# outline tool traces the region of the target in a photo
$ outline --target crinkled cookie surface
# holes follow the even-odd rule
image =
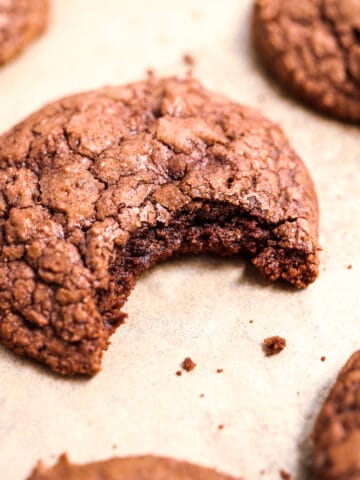
[[[0,137],[0,341],[19,354],[37,359],[61,374],[94,374],[99,370],[102,353],[107,348],[110,336],[123,319],[120,309],[134,285],[135,279],[143,270],[173,254],[210,252],[222,255],[241,254],[250,259],[263,275],[271,280],[283,279],[301,288],[315,280],[318,270],[318,211],[316,195],[310,176],[299,158],[289,144],[281,129],[257,112],[208,91],[197,80],[187,77],[158,79],[154,78],[120,87],[108,87],[59,100],[38,111]]]
[[[358,480],[360,476],[360,351],[356,351],[351,357],[341,371],[317,419],[314,431],[314,456],[315,478],[319,480]]]
[[[297,96],[303,99],[310,105],[335,117],[356,122],[360,122],[360,0],[257,0],[255,6],[254,28],[256,44],[267,66],[282,83]]]
[[[30,42],[44,31],[48,23],[49,5],[48,0],[0,0],[0,65],[9,61],[23,50]]]

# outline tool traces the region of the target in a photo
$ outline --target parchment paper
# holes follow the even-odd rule
[[[336,374],[349,355],[360,346],[359,335],[360,151],[359,128],[332,121],[313,113],[285,96],[264,74],[255,59],[249,39],[249,20],[251,0],[53,0],[52,19],[48,33],[14,62],[0,70],[0,130],[3,131],[46,102],[76,91],[140,79],[149,66],[160,74],[172,74],[186,71],[180,59],[185,52],[193,54],[197,61],[195,73],[208,87],[260,108],[269,116],[281,124],[312,173],[319,195],[321,210],[321,241],[323,248],[320,277],[315,284],[302,291],[271,285],[240,259],[186,258],[168,262],[155,268],[141,279],[126,306],[129,322],[118,330],[104,359],[102,372],[91,380],[68,380],[52,374],[31,362],[22,360],[0,346],[0,479],[23,480],[40,457],[51,463],[62,451],[67,451],[73,461],[82,462],[118,455],[151,453],[171,456],[215,467],[250,480],[279,478],[280,467],[290,472],[299,480],[310,478],[307,473],[308,437],[314,417]],[[288,346],[279,356],[265,359],[260,343],[265,337],[278,334],[287,338]],[[197,364],[196,369],[179,377],[175,375],[181,361],[189,354]],[[223,368],[224,372],[217,375],[216,368]]]

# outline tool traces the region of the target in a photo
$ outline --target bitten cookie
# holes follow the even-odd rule
[[[22,51],[30,42],[44,31],[47,25],[48,19],[48,0],[0,0],[0,65],[6,63]]]
[[[46,106],[0,137],[0,341],[16,352],[39,360],[62,374],[93,374],[99,370],[103,350],[107,348],[110,335],[123,320],[124,314],[120,311],[140,273],[174,254],[210,252],[221,255],[241,254],[249,259],[268,280],[282,279],[302,288],[315,280],[318,272],[318,211],[316,194],[308,172],[288,142],[281,129],[257,112],[208,91],[195,79],[181,78],[150,79],[122,87],[110,87],[69,97]]]
[[[287,88],[311,106],[338,118],[359,122],[360,118],[360,0],[256,0],[254,20],[254,35],[258,50],[268,68],[283,84]]]
[[[358,480],[360,476],[360,351],[354,353],[341,371],[317,419],[313,433],[314,445],[314,459],[315,479],[320,480]]]
[[[207,468],[167,458],[148,456],[139,457],[117,458],[85,465],[74,465],[68,462],[67,458],[64,454],[55,466],[49,469],[40,464],[35,469],[27,480],[235,480],[234,478],[217,472]]]

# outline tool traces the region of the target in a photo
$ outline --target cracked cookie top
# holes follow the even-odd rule
[[[313,433],[314,443],[314,456],[315,478],[319,480],[359,480],[360,474],[360,351],[356,351],[351,357],[341,371],[317,419]]]
[[[23,50],[26,46],[46,28],[48,20],[48,0],[0,0],[0,65],[10,60]]]
[[[255,40],[261,54],[270,70],[291,90],[309,104],[336,117],[357,122],[360,121],[360,0],[302,0],[298,2],[291,0],[257,0],[255,6]]]
[[[316,278],[318,267],[317,221],[318,215],[316,195],[310,178],[302,162],[292,149],[280,128],[256,111],[209,92],[196,79],[186,78],[150,79],[122,87],[110,87],[69,97],[46,106],[0,137],[0,340],[18,353],[39,359],[61,373],[94,373],[99,369],[101,353],[107,346],[108,338],[121,318],[107,320],[107,306],[100,305],[99,292],[107,292],[114,280],[112,272],[116,252],[124,252],[135,232],[158,228],[164,233],[181,213],[205,209],[216,212],[218,222],[223,222],[221,232],[212,231],[210,250],[225,254],[240,252],[245,230],[251,237],[251,246],[245,251],[260,271],[271,280],[282,278],[302,288]],[[199,235],[188,241],[187,251],[205,251],[197,247],[204,239]],[[194,220],[199,231],[201,225],[210,222],[208,212],[206,221]],[[246,227],[237,225],[238,218],[246,218]],[[231,207],[227,224],[221,217]],[[184,229],[178,222],[173,231]]]

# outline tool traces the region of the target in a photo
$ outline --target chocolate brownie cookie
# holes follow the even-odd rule
[[[235,480],[234,478],[217,472],[213,470],[188,463],[166,458],[150,456],[122,458],[115,458],[105,461],[93,463],[85,465],[73,465],[69,463],[66,456],[62,456],[57,464],[53,467],[49,469],[40,464],[35,469],[27,480]]]
[[[360,351],[353,354],[340,373],[317,419],[314,430],[314,457],[315,479],[320,480],[359,480],[360,476]]]
[[[298,2],[293,0],[256,0],[254,20],[254,28],[255,42],[264,61],[273,74],[291,91],[310,105],[333,116],[343,119],[360,122],[360,0],[302,0]]]
[[[48,19],[48,0],[0,0],[0,65],[10,60],[23,50],[30,42],[44,31],[47,25]]]
[[[221,255],[241,254],[250,260],[268,280],[284,279],[298,287],[304,287],[316,279],[318,271],[318,249],[317,234],[318,212],[316,196],[309,174],[280,129],[256,111],[209,92],[197,80],[188,77],[159,79],[153,78],[122,87],[109,87],[59,100],[38,111],[0,137],[0,341],[19,354],[35,358],[63,374],[93,374],[99,370],[103,350],[107,348],[110,335],[123,320],[124,314],[120,311],[141,272],[174,254],[210,252]]]

